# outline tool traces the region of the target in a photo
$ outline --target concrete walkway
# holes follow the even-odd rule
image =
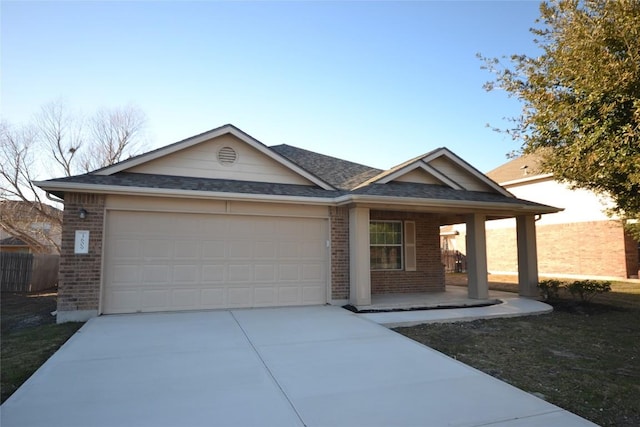
[[[91,319],[1,407],[0,423],[3,427],[108,426],[413,426],[585,426],[594,424],[454,360],[368,320],[338,307],[310,307],[108,316]]]

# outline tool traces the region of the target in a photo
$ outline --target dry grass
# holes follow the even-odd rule
[[[640,284],[621,282],[612,284],[613,292],[598,296],[589,304],[576,302],[567,295],[554,303],[554,312],[548,315],[447,324],[437,324],[395,329],[400,333],[529,392],[543,395],[548,401],[601,425],[608,426],[640,426],[640,310]],[[491,290],[518,291],[512,280],[492,277]]]
[[[82,324],[78,323],[55,324],[55,317],[50,314],[56,309],[56,293],[44,293],[30,295],[11,293],[3,293],[1,297],[1,306],[0,321],[2,333],[1,338],[0,391],[2,403],[8,398],[63,344],[77,331]]]

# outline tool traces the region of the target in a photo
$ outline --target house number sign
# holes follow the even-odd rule
[[[88,254],[89,250],[89,230],[75,230],[75,254]]]

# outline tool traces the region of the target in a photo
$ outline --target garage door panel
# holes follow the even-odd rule
[[[149,284],[166,284],[171,282],[171,279],[169,275],[169,265],[145,265],[142,270],[143,274],[142,275],[144,283]]]
[[[304,258],[308,258],[317,259],[321,258],[323,253],[326,249],[326,243],[323,241],[312,241],[308,242],[303,242],[301,245],[301,256]]]
[[[203,289],[201,293],[201,302],[203,308],[221,308],[225,306],[225,288],[209,288],[207,289]]]
[[[140,282],[140,269],[138,265],[118,265],[112,268],[112,275],[114,284],[122,283],[123,284],[136,284]]]
[[[168,289],[146,290],[141,289],[139,292],[141,295],[142,304],[141,311],[152,311],[160,309],[169,305],[170,301],[170,292]]]
[[[211,282],[223,282],[225,279],[225,265],[204,265],[202,268],[202,280],[204,283]]]
[[[252,241],[247,240],[245,241],[232,241],[228,243],[227,257],[231,259],[251,259],[253,256],[253,245],[254,245]]]
[[[326,302],[328,255],[326,244],[328,229],[327,220],[290,218],[217,215],[108,211],[106,228],[103,312],[108,313],[273,306],[282,305],[320,304]]]
[[[154,239],[144,241],[142,255],[145,258],[154,259],[158,259],[167,260],[171,258],[172,252],[172,242],[169,240],[162,240]]]
[[[225,259],[225,242],[218,240],[209,240],[202,242],[202,259],[206,260]]]
[[[111,252],[111,256],[115,258],[122,258],[126,259],[131,257],[136,258],[140,256],[140,241],[133,239],[127,239],[117,238],[112,241],[110,246]]]
[[[173,267],[173,283],[200,283],[200,269],[198,265],[177,265]]]
[[[254,289],[253,300],[256,305],[267,306],[277,305],[277,290],[273,287],[255,287]]]
[[[275,282],[275,272],[276,266],[272,265],[254,265],[254,277],[256,282]]]
[[[199,258],[200,250],[200,242],[193,240],[178,240],[173,242],[173,257],[176,259],[195,259]]]
[[[230,307],[247,307],[251,305],[253,290],[251,287],[236,287],[234,288],[228,288],[228,294],[227,305]]]
[[[299,248],[299,244],[296,242],[289,242],[285,241],[279,243],[278,253],[279,259],[298,259],[300,251]]]
[[[236,282],[247,283],[253,281],[253,266],[249,264],[242,265],[228,265],[228,282]]]
[[[322,290],[315,286],[309,286],[307,287],[303,287],[302,292],[302,300],[303,304],[312,304],[320,298],[322,298],[324,294]]]
[[[324,278],[324,266],[320,264],[306,264],[302,266],[302,281],[322,281]]]
[[[142,304],[141,293],[135,290],[124,290],[114,289],[108,296],[105,301],[106,305],[114,308],[113,313],[128,313],[137,311]]]
[[[277,248],[274,242],[270,241],[257,241],[253,243],[253,255],[254,259],[270,259],[274,260],[277,259]]]
[[[200,289],[185,289],[181,290],[171,290],[171,306],[177,309],[182,309],[197,308],[199,304],[197,303],[200,299]]]
[[[279,266],[279,274],[278,279],[282,281],[297,281],[299,277],[299,265],[295,264],[283,264]]]
[[[280,305],[291,305],[301,302],[301,291],[299,287],[295,286],[283,286],[279,288],[279,296],[278,301]]]

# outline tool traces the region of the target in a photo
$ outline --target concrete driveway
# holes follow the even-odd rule
[[[267,309],[107,316],[91,320],[23,385],[1,408],[2,427],[52,426],[182,426],[481,426],[573,426],[594,425],[578,417],[341,308],[324,306]]]

